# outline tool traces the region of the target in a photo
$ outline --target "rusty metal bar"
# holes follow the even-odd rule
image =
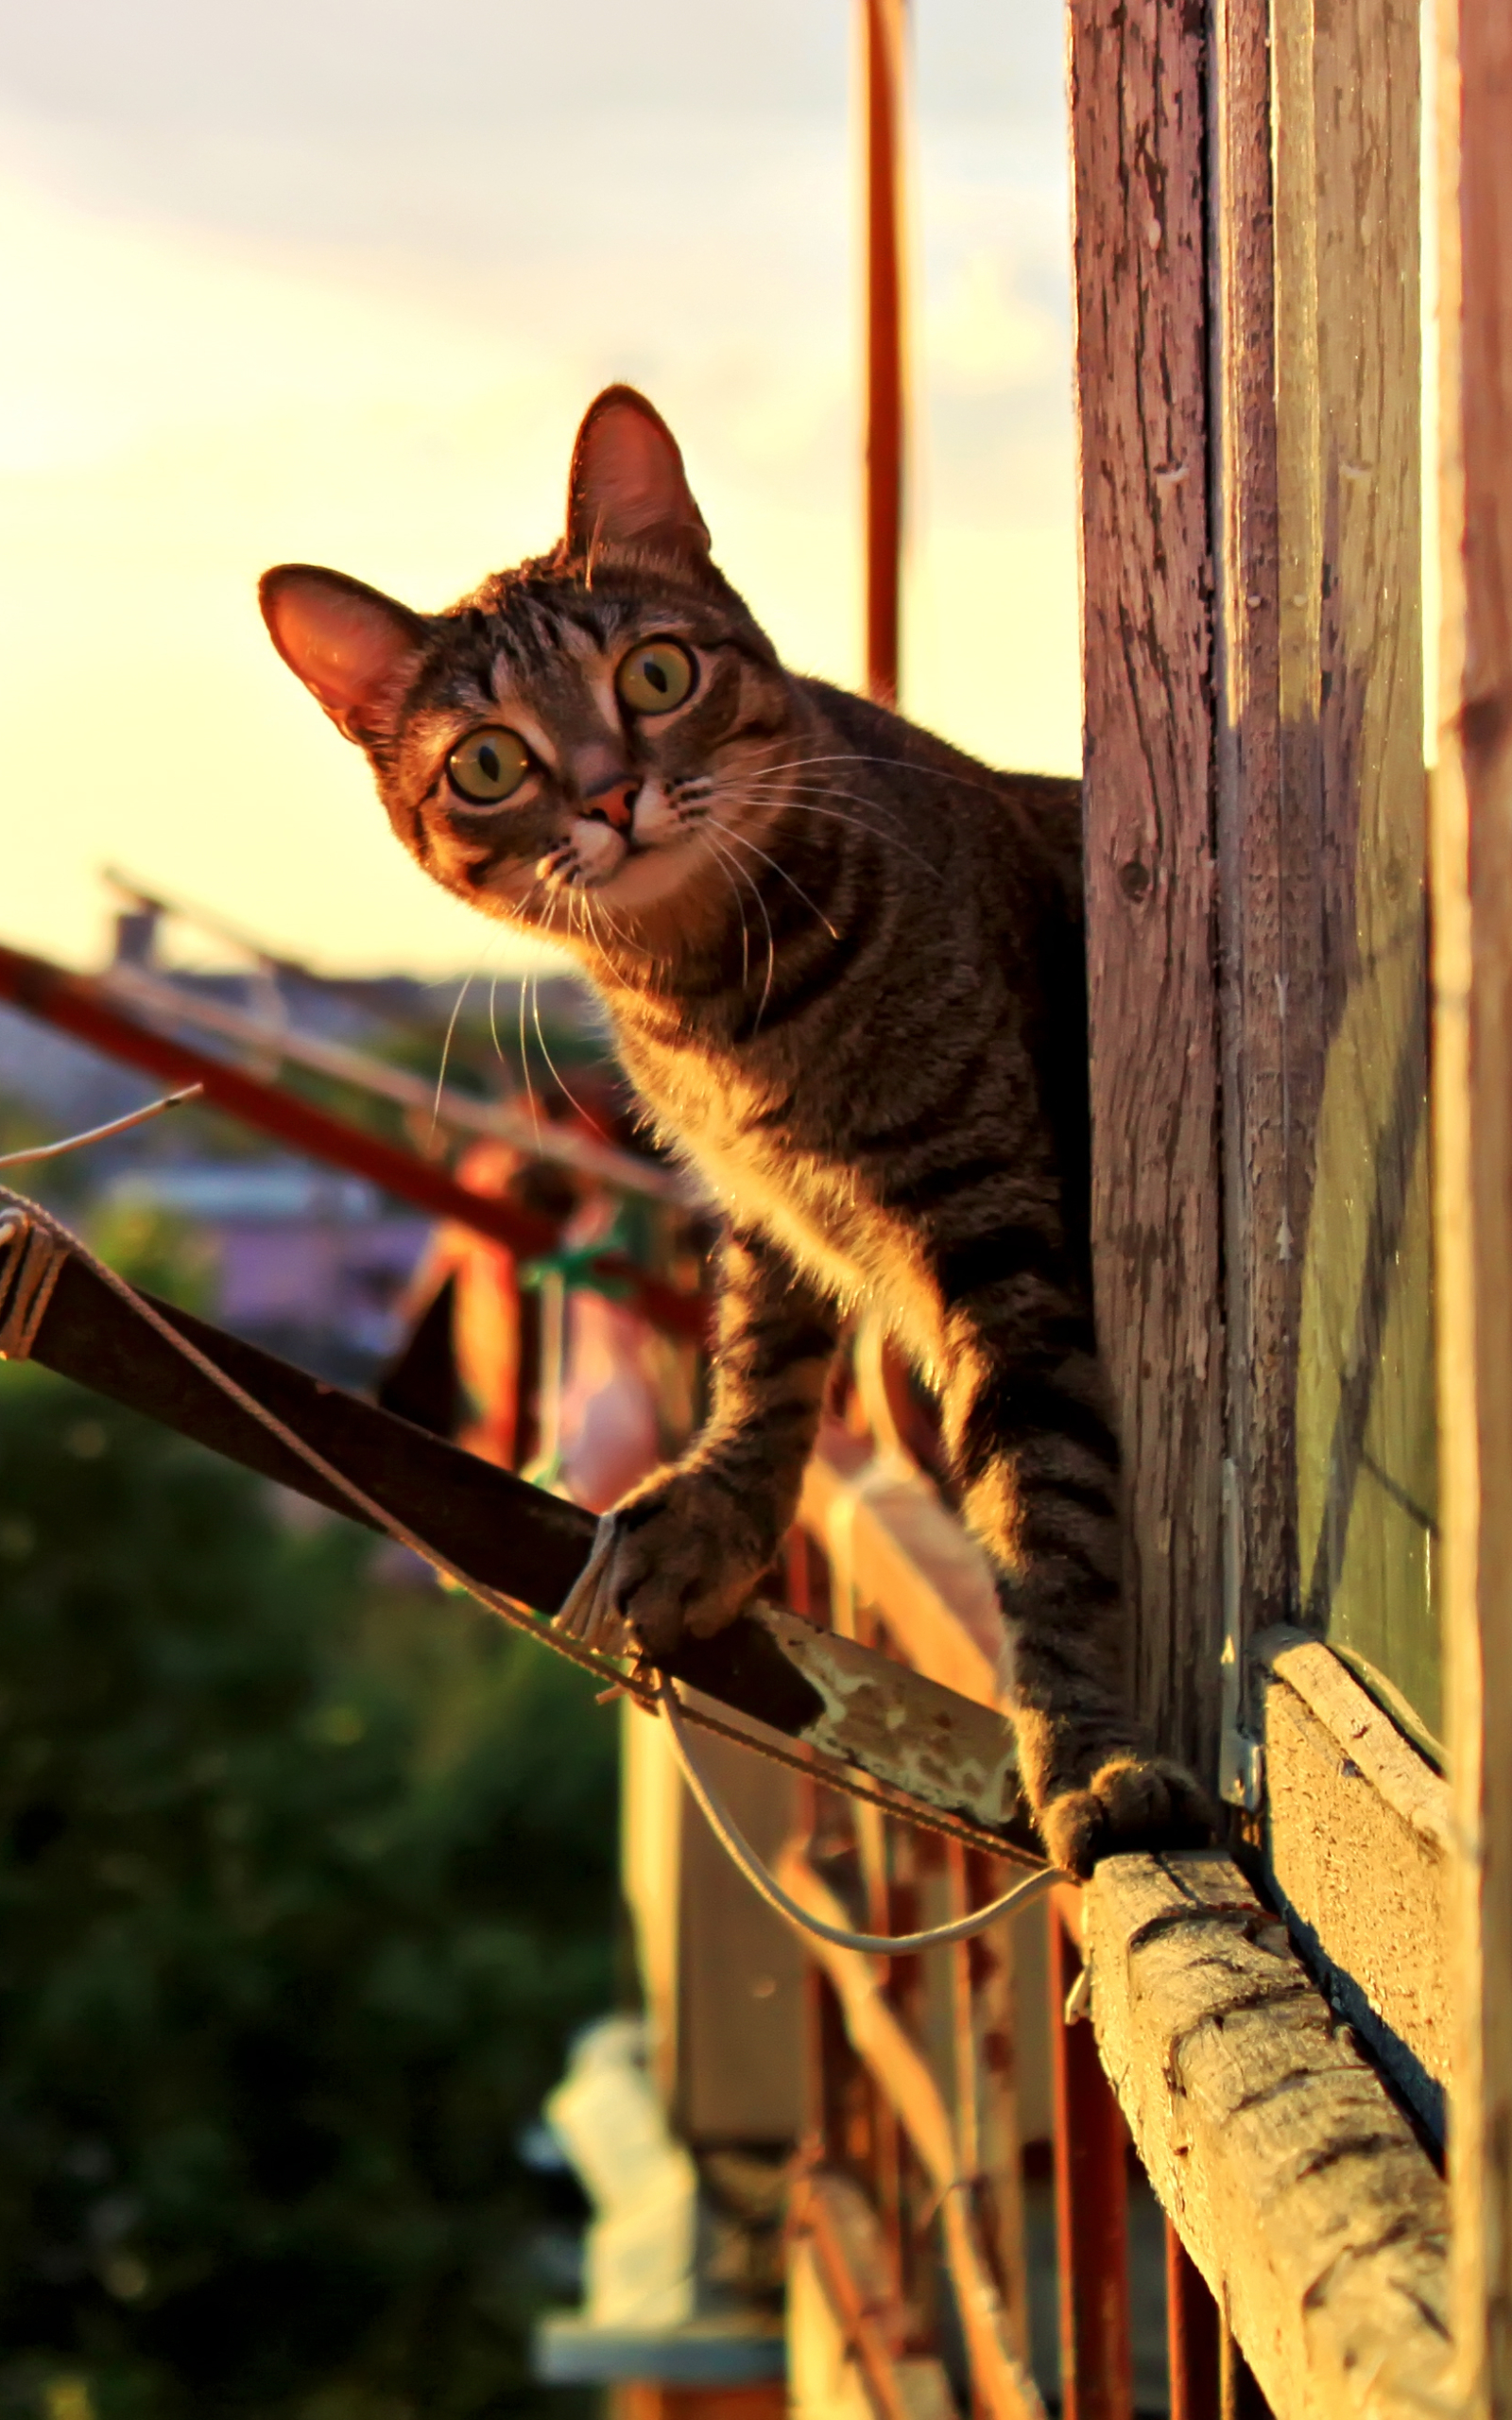
[[[198,1082],[209,1104],[312,1157],[367,1179],[390,1195],[438,1219],[455,1220],[528,1259],[554,1250],[558,1237],[552,1222],[520,1206],[462,1185],[441,1167],[401,1150],[300,1097],[156,1030],[125,1012],[96,982],[36,956],[0,945],[0,997],[111,1057],[177,1083]],[[653,1324],[668,1334],[702,1338],[706,1322],[705,1302],[647,1274],[623,1254],[606,1253],[593,1265]]]
[[[1032,1830],[1019,1802],[1010,1735],[1002,1719],[859,1644],[816,1629],[787,1610],[758,1604],[711,1639],[686,1638],[662,1668],[790,1745],[815,1749],[909,1799],[990,1837],[1005,1857],[1040,1861]],[[151,1309],[373,1503],[466,1576],[523,1605],[557,1611],[589,1557],[595,1530],[594,1516],[175,1307],[154,1303]],[[88,1259],[67,1253],[29,1348],[32,1358],[352,1517],[365,1518],[343,1495],[184,1356]],[[0,1266],[0,1297],[11,1281],[9,1268]]]
[[[937,2204],[943,2226],[946,2256],[979,2409],[990,2420],[1044,2420],[1043,2406],[1029,2372],[1014,2353],[1009,2322],[971,2207],[971,2179],[963,2171],[952,2119],[929,2066],[885,1996],[871,1960],[815,1938],[805,1945],[833,1987],[851,2047],[898,2117]],[[809,1912],[831,1924],[845,1924],[848,1913],[801,1851],[791,1844],[779,1859],[778,1874],[784,1887]]]
[[[874,2403],[878,2420],[918,2420],[898,2366],[906,2350],[907,2316],[900,2304],[896,2280],[887,2274],[882,2227],[856,2187],[848,2180],[816,2172],[805,2177],[795,2189],[789,2221],[792,2234],[809,2238],[824,2283]]]
[[[1079,1894],[1069,1889],[1051,1893],[1049,1925],[1057,2232],[1060,2322],[1062,2420],[1133,2420],[1132,2360],[1127,2251],[1126,2131],[1114,2093],[1102,2067],[1091,2024],[1064,2021],[1068,1998],[1083,1971],[1079,1939]]]
[[[902,139],[906,0],[863,0],[866,101],[867,288],[866,585],[868,684],[871,697],[889,707],[897,703],[900,662],[900,608],[905,439],[905,389],[903,345],[903,287]]]
[[[524,1155],[561,1165],[619,1191],[685,1206],[690,1198],[687,1183],[674,1170],[574,1130],[536,1119],[524,1108],[475,1097],[433,1082],[366,1051],[309,1034],[272,1016],[254,1015],[180,989],[170,980],[127,965],[94,979],[101,994],[126,1011],[196,1029],[231,1042],[270,1068],[285,1063],[382,1098],[446,1132],[474,1134],[502,1140]]]
[[[1222,2420],[1220,2401],[1220,2317],[1215,2300],[1170,2221],[1165,2221],[1165,2260],[1170,2420]]]

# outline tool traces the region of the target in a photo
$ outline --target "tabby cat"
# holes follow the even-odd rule
[[[593,1607],[601,1635],[622,1616],[652,1654],[732,1618],[771,1562],[793,1514],[841,1322],[861,1304],[877,1306],[936,1397],[964,1516],[994,1558],[1005,1620],[1003,1698],[1016,1726],[1022,1781],[1051,1858],[1081,1875],[1109,1847],[1204,1838],[1207,1806],[1194,1781],[1148,1751],[1122,1698],[1118,1455],[1091,1312],[1085,1006],[1078,786],[1073,781],[993,772],[876,705],[789,671],[717,568],[672,434],[642,396],[615,386],[595,400],[577,433],[562,542],[438,614],[421,615],[343,574],[295,564],[269,571],[261,596],[273,644],[345,735],[365,748],[397,835],[435,880],[486,912],[558,942],[582,961],[608,1007],[623,1061],[662,1138],[698,1172],[727,1218],[712,1416],[682,1461],[636,1489],[619,1510]]]

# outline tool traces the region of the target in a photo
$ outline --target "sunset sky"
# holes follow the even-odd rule
[[[0,60],[0,937],[93,963],[105,948],[102,863],[200,900],[326,967],[442,970],[506,962],[497,939],[413,871],[389,837],[362,766],[274,658],[254,607],[257,572],[280,558],[324,560],[429,607],[555,537],[575,422],[598,386],[619,376],[645,387],[678,430],[722,563],[796,666],[854,683],[860,666],[857,200],[848,0],[58,0],[5,12]],[[918,418],[903,696],[907,711],[998,763],[1074,769],[1079,734],[1060,0],[916,0],[914,177]]]

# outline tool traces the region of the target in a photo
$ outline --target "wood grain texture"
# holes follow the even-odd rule
[[[1262,1634],[1255,1653],[1269,1680],[1263,1696],[1268,1869],[1285,1905],[1302,1923],[1337,1974],[1328,1986],[1339,2011],[1356,2022],[1399,2084],[1441,2136],[1452,2067],[1452,2011],[1447,1923],[1452,1844],[1449,1786],[1405,1740],[1329,1649],[1292,1631]]]
[[[1226,1858],[1211,1855],[1107,1859],[1083,1895],[1096,2040],[1157,2193],[1228,2320],[1278,2420],[1405,2420],[1449,2407],[1447,2209],[1444,2187],[1403,2117],[1292,1953],[1285,1932]]]
[[[1266,0],[1214,0],[1211,74],[1217,810],[1224,1063],[1225,1305],[1228,1355],[1228,1447],[1234,1477],[1228,1589],[1242,1675],[1245,1640],[1257,1629],[1293,1616],[1297,1602],[1295,1414],[1301,1258],[1312,1177],[1312,1133],[1321,1073],[1319,983],[1321,852],[1315,787],[1284,779],[1280,707],[1280,545],[1276,420],[1277,349],[1270,13]]]
[[[1439,1401],[1443,1450],[1442,1576],[1449,1664],[1449,1726],[1457,1840],[1453,1958],[1457,2000],[1453,2182],[1456,2256],[1455,2317],[1467,2411],[1503,2420],[1512,2412],[1512,1762],[1506,1732],[1512,1699],[1512,17],[1474,0],[1444,0],[1439,13],[1440,495],[1442,609],[1438,770],[1434,792],[1435,1192]]]
[[[1223,1361],[1219,1323],[1220,1212],[1212,813],[1211,568],[1208,522],[1207,330],[1203,168],[1205,61],[1202,13],[1145,0],[1073,0],[1070,15],[1085,694],[1085,778],[1094,1167],[1093,1223],[1098,1326],[1112,1379],[1125,1454],[1133,1691],[1160,1742],[1213,1777],[1218,1739],[1219,1518]]]
[[[1278,0],[1273,16],[1281,813],[1301,855],[1315,832],[1315,898],[1296,901],[1297,948],[1317,954],[1314,993],[1296,1002],[1321,1040],[1321,1081],[1307,1076],[1312,1192],[1293,1241],[1301,1256],[1296,1413],[1298,1605],[1305,1623],[1341,1638],[1403,1691],[1431,1733],[1439,1733],[1437,1656],[1428,1582],[1435,1493],[1428,1161],[1420,493],[1419,26],[1416,0]]]

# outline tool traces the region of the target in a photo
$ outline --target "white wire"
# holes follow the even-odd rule
[[[719,1842],[761,1897],[798,1927],[834,1945],[867,1954],[895,1957],[913,1954],[968,1939],[1027,1905],[1068,1877],[1059,1868],[1046,1864],[985,1907],[946,1924],[916,1933],[895,1936],[863,1934],[833,1926],[813,1915],[786,1893],[713,1795],[693,1762],[673,1680],[663,1673],[659,1679],[658,1697],[682,1776]]]
[[[203,1084],[196,1082],[101,1126],[62,1138],[50,1144],[32,1147],[0,1156],[0,1167],[50,1160],[77,1149],[126,1132],[169,1110],[198,1098],[203,1093]]]

